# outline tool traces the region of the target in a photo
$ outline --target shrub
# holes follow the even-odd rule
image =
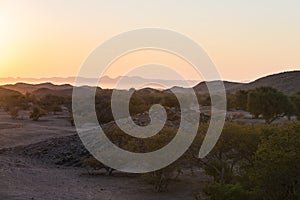
[[[37,106],[35,106],[31,109],[33,110],[30,112],[30,119],[35,120],[33,121],[38,121],[40,117],[44,116],[48,113],[46,111],[41,108]]]

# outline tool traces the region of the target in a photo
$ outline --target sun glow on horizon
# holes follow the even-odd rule
[[[117,34],[134,29],[146,27],[158,27],[170,29],[187,35],[204,47],[209,55],[216,65],[223,79],[231,81],[252,80],[265,75],[277,72],[295,70],[300,69],[300,61],[299,57],[300,47],[300,29],[298,25],[300,21],[300,1],[274,1],[270,2],[257,0],[242,2],[230,0],[225,3],[217,1],[203,1],[193,0],[177,3],[170,0],[144,2],[136,0],[129,0],[125,2],[115,0],[107,1],[92,1],[88,3],[79,1],[63,1],[49,0],[41,1],[1,0],[0,5],[0,77],[61,77],[76,76],[80,67],[91,51],[107,39]],[[113,76],[123,75],[114,72]]]
[[[4,73],[9,70],[9,66],[11,65],[12,58],[15,50],[15,46],[14,44],[16,39],[15,39],[17,32],[15,25],[14,27],[14,22],[10,16],[6,7],[1,7],[0,10],[0,71],[1,69],[0,74]]]
[[[8,49],[7,42],[9,39],[9,31],[8,23],[9,23],[5,17],[5,13],[4,12],[0,12],[0,60],[1,58],[0,62],[3,59],[5,59],[5,54]],[[5,66],[4,65],[0,65],[1,69]]]

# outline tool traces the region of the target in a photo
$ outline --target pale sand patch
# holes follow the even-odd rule
[[[51,138],[64,136],[69,135],[76,134],[75,128],[71,126],[68,120],[68,113],[63,113],[59,115],[51,115],[43,117],[37,122],[28,119],[28,114],[24,114],[25,117],[22,119],[13,120],[6,112],[0,111],[0,149],[2,148],[15,147],[21,145],[27,145],[41,141]]]

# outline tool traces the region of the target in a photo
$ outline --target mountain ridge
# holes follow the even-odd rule
[[[227,81],[223,81],[227,93],[234,93],[239,90],[246,90],[253,89],[257,87],[266,86],[270,86],[275,88],[284,93],[289,94],[294,93],[300,91],[300,70],[282,72],[265,76],[248,83],[235,82]],[[27,92],[35,94],[39,96],[47,93],[52,94],[56,94],[60,96],[68,96],[72,94],[73,85],[69,84],[63,84],[57,85],[50,82],[44,82],[46,83],[32,84],[28,83],[24,83],[8,84],[0,86],[0,88],[14,91],[25,94]],[[206,93],[208,92],[205,80],[197,84],[192,88],[198,93]],[[175,88],[180,89],[184,92],[185,87],[176,86],[170,88]],[[210,81],[211,85],[212,83],[221,81],[222,80],[217,80],[215,81]],[[134,81],[135,80],[140,77],[134,77]],[[114,79],[118,79],[118,77]]]
[[[269,86],[274,88],[284,93],[289,94],[294,93],[300,91],[300,71],[295,70],[293,71],[289,71],[272,74],[259,78],[251,82],[247,83],[224,81],[223,81],[225,88],[226,92],[230,93],[234,93],[238,91],[239,90],[248,90],[263,86]],[[207,93],[208,91],[205,80],[193,87],[194,90],[199,93]],[[210,83],[213,83],[218,81],[210,81]]]

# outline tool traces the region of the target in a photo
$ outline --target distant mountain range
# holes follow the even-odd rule
[[[136,76],[120,76],[115,78],[111,78],[107,76],[103,76],[99,81],[95,78],[75,77],[68,77],[64,78],[60,77],[42,78],[0,78],[0,85],[9,84],[24,83],[33,84],[48,83],[59,84],[57,85],[63,84],[67,84],[74,85],[76,79],[82,85],[93,85],[98,82],[101,88],[111,88],[126,89],[135,88],[152,87],[164,89],[173,87],[174,86],[187,86],[191,87],[197,84],[199,82],[195,80],[184,81],[182,80],[172,80],[152,79],[148,79]],[[117,83],[120,82],[120,84]]]
[[[31,93],[35,91],[43,90],[48,91],[56,91],[68,89],[72,89],[73,87],[73,86],[69,84],[57,85],[48,82],[48,83],[33,84],[23,83],[9,84],[1,86],[3,88],[11,90],[17,91],[24,94],[25,92]]]
[[[225,88],[228,93],[234,93],[239,90],[247,90],[262,86],[270,86],[275,88],[284,93],[289,94],[294,93],[300,91],[300,71],[290,71],[266,76],[249,83],[243,83],[235,82],[223,81]],[[23,94],[27,92],[35,94],[37,96],[42,96],[48,94],[63,96],[72,96],[73,86],[69,84],[56,85],[52,83],[48,82],[46,83],[35,84],[23,83],[9,84],[0,86],[0,96],[10,94],[23,93]],[[192,88],[198,93],[207,93],[207,89],[206,82],[201,82]],[[139,77],[124,77],[128,84],[141,81],[150,81]],[[107,79],[105,82],[113,84],[115,83],[116,79],[111,79],[108,77],[103,77]],[[177,83],[174,81],[162,80],[171,85]],[[177,89],[181,89],[184,93],[185,88],[181,87],[177,87]],[[212,81],[211,83],[218,82],[216,81]],[[87,81],[91,81],[88,78]],[[64,80],[63,78],[59,80]],[[105,81],[104,79],[100,81]],[[148,88],[147,90],[152,90]],[[152,81],[155,83],[155,80]],[[98,89],[101,90],[101,88]]]

